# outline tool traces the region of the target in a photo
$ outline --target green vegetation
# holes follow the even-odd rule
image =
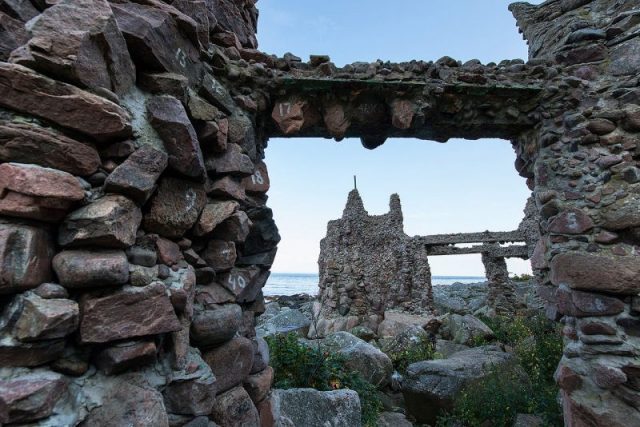
[[[501,317],[481,319],[495,332],[497,340],[512,347],[518,363],[523,369],[493,371],[478,383],[468,387],[459,395],[454,404],[454,410],[439,419],[438,427],[461,425],[470,427],[480,425],[488,421],[495,427],[512,426],[517,413],[526,413],[540,415],[547,426],[563,426],[561,411],[556,399],[558,390],[553,378],[553,374],[562,355],[562,341],[558,325],[541,316],[528,317],[517,316],[513,318]]]
[[[509,278],[513,281],[528,281],[532,279],[534,277],[528,274],[524,274],[518,275],[515,274]]]
[[[427,337],[420,337],[417,342],[412,342],[408,347],[401,349],[392,349],[387,351],[386,353],[393,363],[394,369],[403,374],[405,374],[408,366],[413,363],[426,360],[432,360],[439,357],[433,344]]]
[[[275,371],[275,387],[284,389],[291,388],[312,388],[323,391],[347,388],[356,391],[360,397],[362,412],[362,421],[364,426],[375,426],[378,416],[382,409],[382,403],[377,393],[376,387],[368,382],[357,372],[349,371],[345,366],[344,359],[338,355],[324,352],[319,348],[301,344],[298,340],[298,336],[292,333],[285,335],[278,335],[266,338],[269,345],[271,358],[270,363]]]

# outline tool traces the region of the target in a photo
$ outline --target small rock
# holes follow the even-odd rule
[[[0,417],[0,422],[7,423],[26,423],[36,421],[50,416],[53,412],[54,406],[67,390],[67,384],[62,375],[45,371],[25,375],[9,380],[0,380]]]
[[[222,426],[239,426],[256,427],[261,425],[258,412],[246,391],[242,386],[237,386],[217,396],[211,415],[214,421]]]
[[[35,294],[25,295],[22,301],[22,309],[15,325],[15,336],[21,341],[26,342],[62,338],[72,333],[77,329],[79,321],[79,309],[78,305],[75,301],[66,299],[45,299],[40,297]]]
[[[129,342],[122,342],[101,351],[96,358],[96,365],[107,375],[114,375],[125,371],[129,369],[146,365],[151,363],[155,360],[156,354],[156,346],[154,342],[138,341],[133,341]]]
[[[219,308],[196,311],[191,326],[191,337],[194,342],[202,347],[215,345],[223,343],[233,338],[240,327],[242,322],[242,311],[239,305],[235,304],[226,304]]]
[[[53,268],[57,275],[61,285],[68,288],[86,288],[121,285],[127,283],[129,278],[129,265],[124,251],[98,251],[76,250],[67,250],[59,253],[53,258]]]
[[[238,209],[239,205],[237,201],[215,201],[205,205],[205,206],[195,227],[194,228],[194,234],[197,236],[203,236],[210,233],[221,223],[228,218]]]
[[[246,379],[250,372],[253,364],[254,351],[252,341],[243,337],[236,337],[216,348],[208,350],[203,352],[203,358],[211,368],[217,380],[218,393],[224,392],[241,383]]]
[[[355,391],[346,389],[331,391],[320,391],[308,388],[304,389],[273,390],[271,400],[272,415],[276,425],[286,425],[312,427],[324,427],[328,425],[335,427],[352,427],[361,425],[361,406],[359,397]]]

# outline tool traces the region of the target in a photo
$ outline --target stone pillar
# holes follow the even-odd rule
[[[587,2],[548,2],[538,7],[520,3],[512,5],[519,26],[529,41],[531,57],[536,61],[548,61],[562,74],[550,78],[544,102],[548,107],[534,136],[524,136],[520,141],[518,164],[534,190],[535,202],[540,214],[541,237],[532,260],[541,273],[542,284],[546,290],[549,315],[563,323],[564,353],[555,375],[561,391],[566,426],[621,426],[640,425],[640,364],[637,359],[640,354],[640,311],[637,303],[640,286],[639,228],[640,224],[640,173],[638,167],[638,149],[640,145],[640,90],[636,73],[640,65],[640,39],[630,19],[633,2],[615,2],[595,0]],[[572,25],[581,22],[580,30]]]
[[[487,305],[494,310],[495,314],[506,315],[514,313],[516,306],[515,293],[513,285],[509,278],[506,261],[504,257],[499,257],[492,255],[491,251],[482,252],[482,261],[484,265],[489,287]]]

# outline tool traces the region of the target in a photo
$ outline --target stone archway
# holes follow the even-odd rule
[[[253,2],[219,0],[128,3],[68,0],[50,4],[37,1],[5,4],[0,13],[0,136],[0,293],[4,294],[0,362],[13,368],[1,388],[42,403],[27,414],[15,410],[15,400],[2,400],[0,422],[27,422],[51,416],[70,382],[88,389],[74,378],[94,365],[114,377],[95,382],[114,385],[100,397],[102,406],[88,414],[76,407],[63,415],[98,423],[107,419],[125,422],[152,414],[158,425],[187,420],[208,413],[221,424],[257,419],[265,395],[248,395],[241,383],[268,374],[263,345],[253,335],[253,317],[263,309],[261,293],[279,238],[265,201],[268,183],[263,150],[270,136],[360,136],[365,147],[374,149],[391,136],[445,141],[450,137],[511,139],[518,156],[515,166],[533,192],[542,236],[531,257],[547,296],[549,316],[564,321],[565,351],[556,376],[562,390],[566,425],[622,426],[640,424],[638,407],[640,280],[639,245],[640,179],[638,142],[640,129],[640,42],[637,4],[619,0],[550,0],[539,6],[517,3],[510,6],[530,47],[530,61],[505,61],[499,64],[460,63],[448,57],[432,62],[354,64],[338,70],[326,57],[313,57],[308,64],[290,55],[279,59],[256,50],[257,11]],[[163,388],[153,384],[126,385],[120,372],[161,361]],[[195,402],[189,393],[207,397]],[[242,363],[230,364],[231,357],[240,357]],[[198,367],[185,377],[186,367]]]

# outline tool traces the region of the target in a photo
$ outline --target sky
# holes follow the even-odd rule
[[[342,215],[348,192],[353,188],[353,176],[357,175],[358,189],[370,215],[388,212],[389,195],[399,193],[403,208],[405,232],[410,235],[420,235],[491,230],[505,231],[517,228],[530,191],[514,169],[515,155],[509,141],[490,139],[471,141],[453,139],[444,144],[413,139],[391,139],[375,150],[364,149],[357,138],[340,141],[315,138],[270,139],[266,154],[271,184],[268,204],[272,209],[282,238],[273,268],[274,272],[318,273],[319,241],[326,235],[326,223]],[[259,9],[258,40],[260,50],[280,56],[289,51],[306,60],[312,54],[327,54],[339,66],[358,61],[387,60],[397,62],[414,59],[435,60],[445,55],[464,61],[476,58],[485,63],[516,58],[526,59],[527,48],[507,7],[510,1],[496,0],[260,0],[257,5]],[[479,254],[429,258],[432,276],[485,276]],[[529,261],[508,260],[509,271],[518,274],[530,272]]]

